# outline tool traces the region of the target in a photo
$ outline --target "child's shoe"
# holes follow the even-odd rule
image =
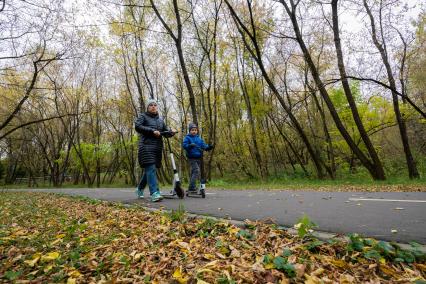
[[[191,193],[193,193],[197,192],[197,189],[195,188],[188,188],[188,190],[187,191]]]

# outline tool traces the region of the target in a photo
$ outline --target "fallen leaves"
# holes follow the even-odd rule
[[[159,212],[146,212],[140,209],[126,208],[103,202],[95,203],[51,194],[3,193],[0,197],[0,206],[5,217],[0,220],[0,281],[83,283],[179,283],[183,284],[230,283],[383,283],[423,281],[426,273],[424,262],[414,262],[414,254],[399,252],[385,243],[352,236],[350,245],[337,242],[329,243],[304,237],[292,237],[286,230],[262,223],[247,222],[247,228],[238,228],[227,223],[188,217],[180,213],[176,216]],[[304,228],[308,232],[313,225],[307,221],[298,225],[299,229]],[[383,257],[392,254],[399,260],[394,262]]]
[[[59,252],[51,252],[46,254],[42,256],[41,257],[41,261],[46,262],[54,260],[58,258],[59,258],[60,255]]]

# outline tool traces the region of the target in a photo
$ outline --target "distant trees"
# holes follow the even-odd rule
[[[99,9],[99,27],[77,27],[67,17],[77,12],[56,1],[38,0],[32,2],[0,1],[0,159],[6,183],[25,175],[34,184],[38,176],[48,176],[52,185],[59,186],[67,179],[93,186],[118,182],[136,184],[140,173],[137,163],[137,135],[132,127],[135,117],[146,109],[146,99],[155,97],[160,103],[162,113],[172,127],[181,130],[181,136],[171,141],[173,149],[185,173],[185,159],[180,143],[189,121],[199,122],[204,140],[217,145],[214,151],[206,154],[206,171],[209,177],[242,177],[266,179],[286,175],[309,176],[333,179],[347,175],[358,174],[380,180],[396,175],[406,175],[413,179],[422,176],[426,166],[426,125],[426,96],[424,90],[425,17],[422,13],[414,24],[409,23],[406,12],[412,8],[397,5],[390,9],[388,0],[355,2],[334,0],[327,2],[285,0],[260,2],[247,0],[181,1],[124,0],[116,3],[102,2],[102,8],[112,5],[113,9]],[[164,182],[170,178],[167,158],[159,176]],[[357,25],[348,27],[350,16]],[[107,19],[107,26],[101,25]]]

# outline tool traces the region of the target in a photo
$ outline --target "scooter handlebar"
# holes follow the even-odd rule
[[[170,134],[174,135],[179,132],[177,131],[162,131],[161,130],[160,135],[164,136],[165,135],[170,135]]]

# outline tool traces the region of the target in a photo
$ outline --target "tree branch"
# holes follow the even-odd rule
[[[82,112],[84,113],[74,114],[65,114],[63,115],[46,118],[41,119],[24,123],[13,128],[2,135],[0,135],[0,140],[6,137],[15,131],[19,129],[30,125],[39,123],[55,119],[59,119],[68,116],[77,116],[81,114],[90,113],[88,112]]]
[[[365,78],[352,76],[346,76],[345,78],[347,78],[359,81],[365,81],[372,82],[381,86],[393,92],[400,97],[405,100],[420,114],[426,119],[426,113],[419,108],[409,97],[403,94],[397,90],[386,84],[377,80],[369,78]],[[344,78],[337,78],[339,79],[332,79],[326,84],[329,84],[340,81]]]

